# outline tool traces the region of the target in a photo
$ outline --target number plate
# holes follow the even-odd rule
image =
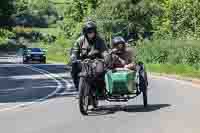
[[[34,57],[32,58],[34,59],[40,59],[40,57],[36,57],[38,56]]]

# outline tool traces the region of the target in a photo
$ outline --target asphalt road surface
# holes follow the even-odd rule
[[[87,116],[82,116],[79,111],[76,97],[76,93],[73,87],[69,73],[62,64],[52,65],[49,64],[45,65],[27,65],[19,64],[20,60],[13,56],[0,56],[0,120],[1,126],[0,131],[3,133],[124,133],[200,133],[200,126],[199,122],[200,118],[200,86],[195,86],[188,82],[185,82],[158,77],[151,77],[148,92],[149,107],[145,110],[142,105],[142,97],[140,96],[126,103],[117,103],[101,102],[99,110],[91,113]]]

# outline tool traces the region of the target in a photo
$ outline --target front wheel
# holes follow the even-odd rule
[[[27,60],[23,60],[23,64],[28,64],[28,61]]]
[[[82,115],[88,115],[89,98],[90,94],[89,96],[89,86],[85,78],[83,77],[80,78],[79,89],[80,90],[79,97],[79,108]]]
[[[93,101],[92,105],[93,103],[93,108],[98,108],[98,98],[95,96],[93,96],[92,103]]]

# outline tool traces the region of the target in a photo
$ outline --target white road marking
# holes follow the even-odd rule
[[[67,88],[74,88],[75,87],[72,83],[68,83],[67,86]]]
[[[13,91],[24,90],[26,88],[22,87],[18,87],[20,88],[8,89],[4,89],[0,90],[0,94],[2,92],[8,92]]]
[[[36,68],[26,65],[23,66],[25,67],[32,70],[40,73],[43,74],[48,77],[54,80],[57,84],[56,90],[51,93],[48,95],[40,99],[38,99],[28,103],[20,104],[10,107],[2,109],[0,111],[1,112],[14,110],[19,108],[22,107],[28,106],[36,103],[39,102],[43,101],[47,99],[52,96],[53,96],[63,87],[61,82],[56,79],[55,76],[57,76],[47,71],[44,72],[43,70]]]
[[[51,88],[56,88],[58,86],[38,86],[36,87],[32,87],[32,89],[38,89]]]
[[[22,67],[26,65],[30,65],[34,67],[35,66],[56,66],[54,65],[59,66],[63,66],[66,64],[1,64],[0,68],[1,67],[11,67],[22,66]]]
[[[72,92],[68,93],[69,92],[65,92],[57,94],[61,96],[68,95],[78,95],[80,93],[76,92]]]
[[[30,79],[47,79],[47,77],[44,77],[40,78],[42,77],[40,76],[44,74],[35,74],[33,75],[21,75],[13,76],[9,76],[9,78],[16,79],[17,80]],[[67,75],[64,73],[57,73],[59,74],[55,74],[58,75],[59,77],[63,77]],[[5,77],[0,77],[1,78],[7,78]]]
[[[50,102],[46,100],[46,102],[45,99],[47,99],[52,96],[55,95],[63,95],[68,94],[73,95],[77,95],[77,92],[71,93],[73,92],[68,93],[62,92],[64,93],[57,93],[61,90],[60,89],[64,87],[67,88],[68,84],[70,84],[70,82],[66,80],[59,76],[61,75],[57,74],[54,74],[42,69],[38,69],[38,68],[32,67],[28,65],[26,65],[26,67],[30,67],[37,70],[37,69],[40,71],[44,73],[48,73],[48,74],[56,79],[62,80],[61,81],[66,83],[67,85],[66,86],[62,86],[61,88],[56,91],[53,91],[55,92],[51,94],[53,95],[50,95],[45,98],[44,99],[44,100],[41,100],[40,103],[37,104],[42,104]]]

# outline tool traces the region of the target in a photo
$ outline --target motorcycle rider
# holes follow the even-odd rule
[[[96,24],[92,21],[87,21],[89,22],[86,22],[83,28],[83,35],[78,38],[72,48],[71,53],[72,69],[71,73],[75,87],[77,90],[78,92],[79,80],[79,76],[78,76],[81,71],[81,67],[80,63],[77,62],[77,60],[83,60],[88,57],[93,57],[91,56],[102,58],[106,55],[108,49],[103,39],[99,36],[97,32],[97,28]],[[104,69],[100,67],[99,69],[101,69],[103,70]]]

